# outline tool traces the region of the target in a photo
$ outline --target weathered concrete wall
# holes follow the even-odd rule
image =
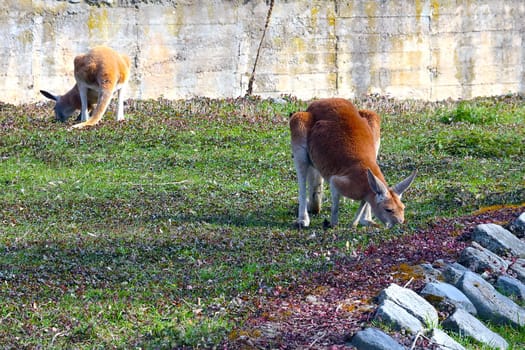
[[[370,93],[388,94],[400,98],[442,99],[524,92],[525,72],[525,3],[521,0],[414,0],[356,0],[345,1],[295,0],[283,1],[275,0],[255,73],[253,93],[264,96],[291,94],[303,98],[334,96],[352,97]],[[118,0],[3,0],[0,4],[0,100],[13,103],[28,102],[42,99],[38,92],[42,88],[61,94],[74,84],[72,60],[74,56],[95,45],[105,44],[130,55],[133,62],[130,98],[185,98],[193,96],[230,97],[245,95],[271,2],[267,0],[168,0],[162,1]]]

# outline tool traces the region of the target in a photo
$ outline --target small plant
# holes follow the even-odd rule
[[[525,154],[525,147],[517,134],[513,132],[495,133],[491,130],[469,129],[457,129],[439,132],[433,137],[434,149],[438,151],[442,151],[451,156],[483,158],[497,158],[504,157],[521,156]]]
[[[501,336],[508,342],[509,346],[508,350],[522,350],[525,346],[525,327],[521,327],[515,328],[507,325],[499,326],[489,323],[485,324],[493,331]],[[494,347],[481,343],[470,337],[463,335],[455,333],[449,333],[456,341],[462,345],[468,350],[493,350]]]
[[[426,316],[424,322],[424,328],[427,330],[435,329],[440,327],[439,322],[437,319],[435,320],[428,316]]]
[[[481,124],[490,124],[497,121],[497,112],[483,105],[475,105],[470,101],[461,101],[454,107],[451,110],[445,109],[438,112],[440,116],[439,120],[443,123],[447,124],[458,123]]]

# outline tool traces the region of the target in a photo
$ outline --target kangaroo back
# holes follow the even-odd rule
[[[103,46],[99,46],[90,50],[88,53],[75,57],[74,64],[74,71],[80,95],[82,107],[81,113],[82,117],[82,123],[76,124],[73,128],[80,128],[97,124],[105,113],[114,94],[117,90],[118,97],[117,112],[117,120],[124,120],[123,91],[129,79],[131,62],[129,57],[119,53],[108,47]],[[86,95],[88,90],[93,90],[97,92],[99,97],[97,105],[93,112],[93,116],[90,119],[87,109],[87,99]]]
[[[357,187],[367,186],[366,168],[370,168],[379,177],[384,180],[376,164],[376,149],[375,134],[379,139],[379,131],[371,128],[370,123],[375,127],[379,124],[379,118],[375,118],[372,113],[364,113],[364,118],[350,101],[342,99],[325,99],[313,102],[307,110],[312,116],[312,123],[308,135],[308,153],[313,164],[326,179],[335,175],[352,175],[355,181],[359,180],[360,184],[354,184]]]
[[[362,118],[366,119],[369,126],[372,132],[374,143],[376,150],[376,159],[379,153],[380,143],[380,127],[381,121],[380,116],[376,113],[372,111],[368,110],[359,110],[359,113]]]

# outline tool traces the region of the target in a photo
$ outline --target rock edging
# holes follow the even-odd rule
[[[419,336],[424,334],[427,341],[436,349],[453,349],[460,350],[465,348],[447,334],[451,332],[472,338],[479,342],[495,348],[504,350],[509,348],[509,344],[504,338],[488,329],[485,323],[502,324],[517,327],[525,325],[525,309],[514,302],[510,297],[524,300],[525,294],[525,212],[508,225],[508,230],[498,224],[479,224],[474,230],[472,235],[473,243],[462,252],[457,263],[447,264],[436,264],[439,268],[425,266],[426,285],[419,294],[408,288],[392,284],[378,295],[379,305],[374,316],[375,320],[387,324],[395,330],[400,330],[413,335],[415,345]],[[404,347],[383,331],[372,326],[354,334],[349,344],[360,350],[404,349]],[[449,315],[439,323],[438,310]]]

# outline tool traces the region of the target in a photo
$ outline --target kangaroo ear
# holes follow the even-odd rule
[[[401,197],[402,194],[407,190],[414,180],[416,176],[418,170],[414,170],[411,175],[397,184],[393,187],[393,191]]]
[[[374,175],[370,170],[371,169],[367,169],[367,173],[368,181],[369,185],[373,192],[380,196],[385,197],[387,196],[388,190],[387,186]]]
[[[46,91],[42,90],[40,90],[40,93],[47,98],[52,100],[57,101],[58,99],[58,97]]]

